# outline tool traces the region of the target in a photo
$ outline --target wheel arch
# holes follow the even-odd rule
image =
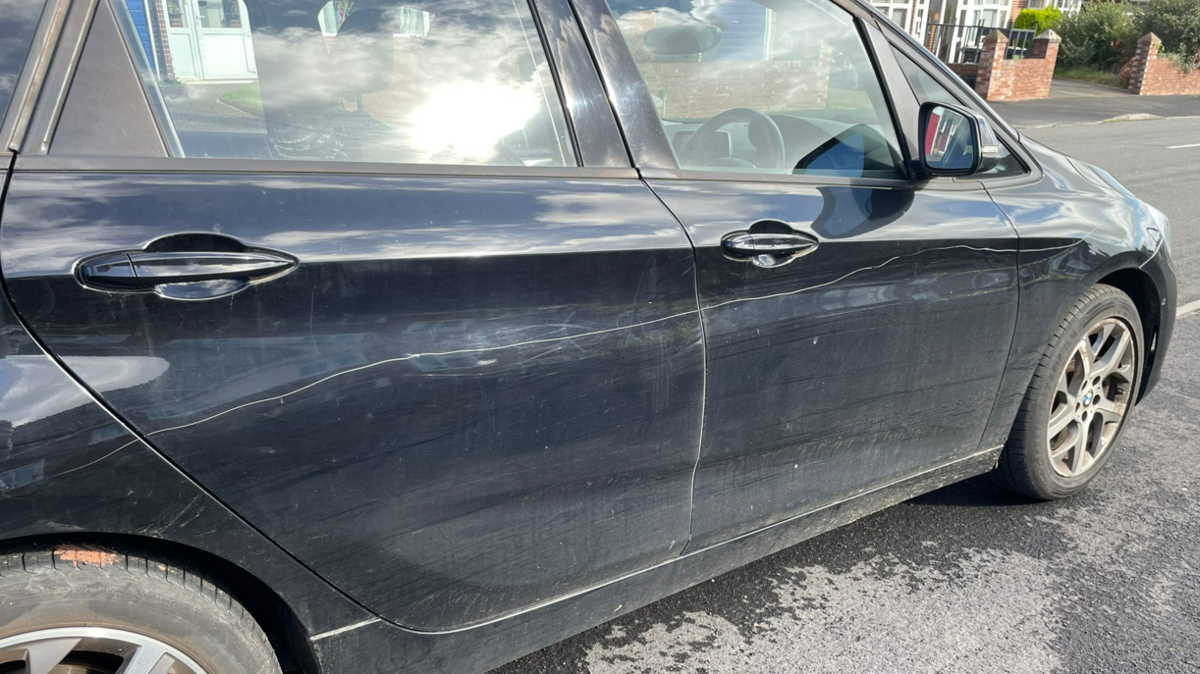
[[[302,672],[306,674],[318,674],[319,666],[297,617],[285,601],[261,579],[234,563],[208,551],[169,540],[138,535],[102,532],[73,532],[66,534],[49,534],[10,539],[0,543],[0,553],[40,550],[57,551],[83,548],[139,556],[158,561],[204,576],[239,602],[266,633],[283,672]]]
[[[1145,343],[1141,346],[1144,360],[1139,389],[1138,402],[1146,394],[1148,381],[1154,368],[1157,355],[1157,339],[1161,324],[1163,303],[1158,287],[1151,276],[1139,267],[1126,267],[1108,273],[1095,282],[1115,287],[1130,297],[1136,307],[1142,323],[1142,331]]]

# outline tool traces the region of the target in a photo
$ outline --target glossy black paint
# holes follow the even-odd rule
[[[65,359],[99,359],[112,364],[113,380],[76,370],[125,419],[193,477],[325,578],[398,624],[421,630],[453,629],[488,620],[628,573],[678,554],[687,540],[691,481],[700,429],[702,354],[691,251],[684,233],[649,190],[637,181],[501,179],[19,173],[12,181],[1,230],[5,277],[17,306],[46,346]],[[185,229],[204,228],[258,247],[285,251],[300,262],[292,272],[223,299],[189,302],[149,295],[109,294],[82,288],[72,266],[93,251],[140,249],[146,242]]]
[[[1177,298],[1175,275],[1170,256],[1168,223],[1165,218],[1123,188],[1107,174],[1027,139],[1023,145],[1034,154],[1044,175],[1039,181],[1025,184],[989,186],[988,192],[1017,228],[1022,244],[1020,259],[1021,308],[1008,369],[984,441],[1001,442],[1006,439],[1011,423],[1047,341],[1064,313],[1091,284],[1122,276],[1145,281],[1153,295],[1140,304],[1148,350],[1141,395],[1149,394],[1158,378],[1174,324]]]
[[[1007,358],[1017,310],[1017,239],[1013,229],[984,191],[948,191],[721,181],[655,179],[648,183],[686,226],[697,251],[699,288],[708,346],[704,440],[695,482],[692,547],[702,547],[884,484],[976,452]],[[821,242],[813,251],[783,267],[765,268],[727,256],[719,245],[724,236],[762,220],[779,220]]]
[[[320,632],[371,616],[300,564],[213,498],[127,429],[107,411],[31,338],[6,301],[0,303],[0,436],[0,529],[5,546],[10,547],[27,540],[85,540],[86,536],[122,535],[123,540],[152,548],[156,542],[167,541],[196,551],[195,564],[201,551],[235,564],[261,580],[280,596],[305,629]],[[65,365],[101,384],[122,379],[122,361],[104,358],[70,357]]]
[[[533,0],[532,5],[536,11],[550,58],[555,67],[563,101],[575,129],[589,129],[589,133],[577,134],[575,139],[584,167],[630,167],[629,155],[623,142],[601,81],[589,53],[576,17],[568,0]]]
[[[89,132],[89,116],[125,108],[108,80],[136,75],[129,63],[79,68],[48,158],[21,157],[0,218],[0,267],[19,316],[0,306],[0,539],[11,545],[70,539],[171,546],[211,574],[210,555],[256,577],[297,622],[288,650],[305,670],[328,673],[482,671],[874,510],[992,468],[1049,334],[1068,305],[1093,282],[1115,279],[1154,290],[1145,311],[1152,386],[1173,328],[1175,295],[1165,220],[1104,175],[997,127],[1031,170],[1020,179],[907,183],[679,173],[611,14],[597,1],[534,0],[584,164],[608,171],[387,166],[123,159],[122,147],[154,148],[155,129],[128,141]],[[194,302],[84,290],[71,275],[73,262],[96,252],[132,249],[179,232],[210,232],[293,254],[296,271],[218,300]],[[820,241],[816,250],[782,268],[762,269],[721,254],[720,238],[762,219],[779,220]],[[864,23],[899,112],[915,107],[872,26]],[[90,36],[84,59],[111,58],[115,30]],[[70,83],[71,70],[59,62],[47,81]],[[646,179],[619,171],[633,156]],[[899,119],[909,150],[916,121]],[[874,10],[846,2],[866,22]],[[888,40],[908,40],[882,24]]]

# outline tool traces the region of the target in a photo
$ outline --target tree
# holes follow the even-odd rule
[[[1200,0],[1151,0],[1137,16],[1137,26],[1140,36],[1152,31],[1162,42],[1162,53],[1170,57],[1187,71],[1200,66]]]
[[[1085,66],[1114,72],[1133,56],[1139,34],[1129,11],[1129,5],[1110,2],[1088,2],[1079,11],[1064,18],[1060,26],[1062,41],[1059,54],[1059,62],[1068,67]]]
[[[1042,9],[1024,9],[1018,14],[1013,27],[1017,29],[1032,29],[1039,35],[1047,30],[1057,30],[1063,19],[1063,14],[1057,7],[1052,6]]]

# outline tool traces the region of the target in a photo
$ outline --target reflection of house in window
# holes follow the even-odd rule
[[[925,18],[928,0],[871,0],[872,4],[895,24],[918,39],[923,39],[926,28]]]
[[[432,15],[428,12],[415,8],[400,6],[387,10],[394,37],[425,37],[429,34]],[[336,35],[338,29],[345,20],[346,16],[354,11],[353,0],[332,0],[323,6],[318,16],[318,21],[323,35],[327,37]]]
[[[257,78],[247,10],[242,0],[125,0],[136,32],[149,62],[156,73],[165,80],[190,81],[245,81]]]

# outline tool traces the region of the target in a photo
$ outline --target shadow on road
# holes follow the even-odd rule
[[[914,504],[940,506],[1022,506],[1031,504],[1031,500],[1006,492],[995,485],[990,476],[984,475],[951,485],[915,498],[909,501]]]

